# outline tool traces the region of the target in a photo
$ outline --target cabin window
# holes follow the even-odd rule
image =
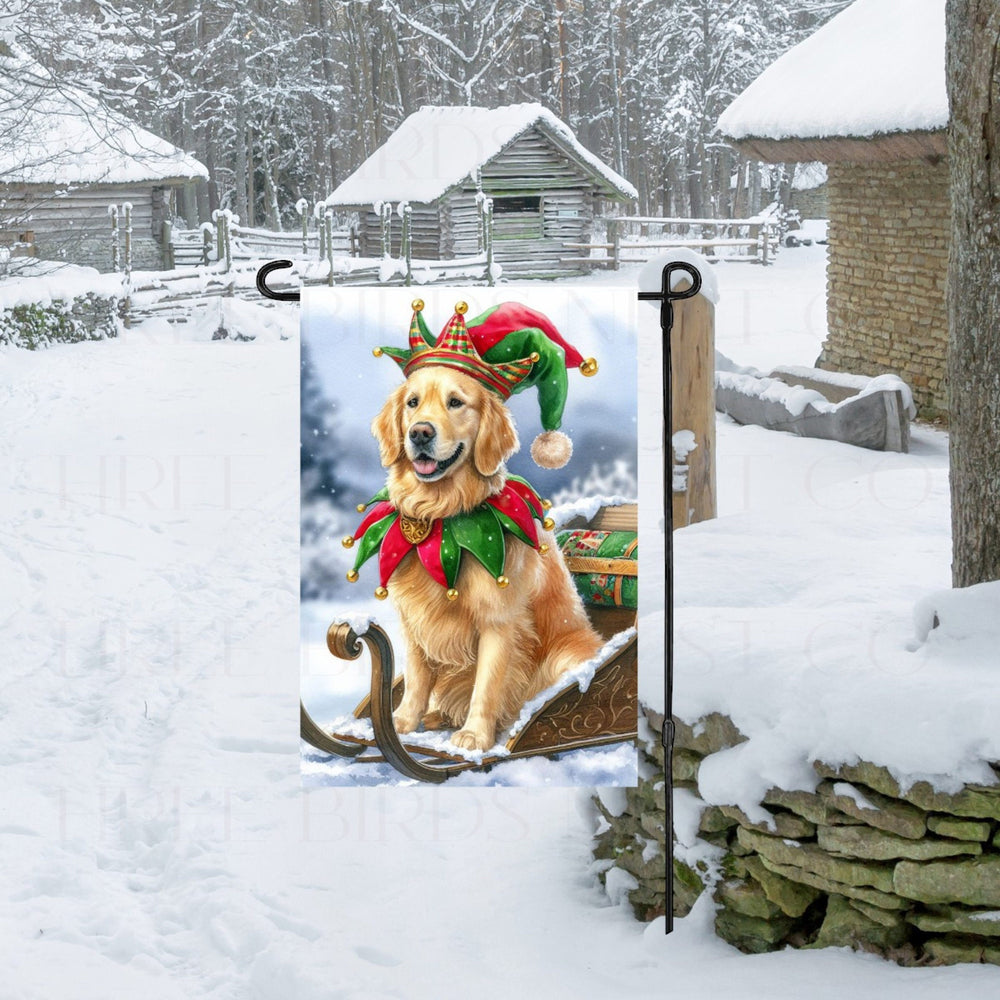
[[[494,239],[522,239],[541,238],[543,234],[543,216],[540,196],[493,196]]]

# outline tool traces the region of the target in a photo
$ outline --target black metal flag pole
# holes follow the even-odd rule
[[[673,859],[672,758],[674,738],[674,725],[672,717],[673,685],[673,498],[672,360],[671,333],[673,322],[673,303],[697,295],[702,285],[701,274],[695,266],[681,261],[672,261],[663,266],[661,289],[657,292],[639,291],[639,300],[660,302],[660,324],[662,336],[663,460],[663,507],[665,542],[664,585],[665,590],[664,661],[664,718],[662,738],[665,754],[665,814],[664,821],[666,865],[665,908],[665,933],[673,931]],[[673,275],[680,273],[692,282],[689,287],[679,291],[671,290]]]

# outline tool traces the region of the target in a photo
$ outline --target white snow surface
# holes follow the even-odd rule
[[[864,136],[918,130],[938,130],[947,127],[948,113],[945,74],[945,0],[858,0],[773,63],[729,105],[717,122],[720,133],[735,140],[751,137],[772,139]]]
[[[907,969],[841,948],[744,956],[714,936],[714,904],[706,895],[666,938],[662,919],[644,927],[599,888],[589,850],[596,819],[585,791],[561,788],[301,788],[298,756],[298,351],[296,342],[261,336],[252,343],[206,342],[145,324],[116,340],[0,354],[5,433],[0,438],[0,584],[3,600],[4,677],[0,753],[0,937],[6,958],[2,994],[17,1000],[144,998],[151,1000],[430,1000],[447,987],[462,992],[656,1000],[668,989],[690,997],[938,1000],[997,996],[1000,969],[990,966]],[[678,532],[680,707],[687,718],[720,701],[729,682],[752,696],[737,717],[757,741],[811,671],[823,676],[835,710],[864,708],[874,670],[860,661],[891,646],[896,666],[913,600],[948,583],[945,436],[918,430],[910,456],[888,456],[734,425],[719,422],[720,520]],[[726,268],[734,310],[720,314],[720,346],[749,363],[810,362],[819,341],[793,326],[822,281],[821,254],[803,256],[766,269]],[[929,714],[914,713],[913,699],[885,706],[877,725],[913,743],[949,725],[969,677],[959,662]],[[677,797],[679,827],[689,842],[696,797]],[[647,612],[642,641],[655,646],[658,620]],[[897,679],[919,685],[933,680],[917,669]],[[993,709],[966,718],[974,730]],[[697,842],[681,850],[712,858]],[[789,748],[775,736],[775,760]]]
[[[386,202],[431,203],[456,185],[473,178],[475,172],[528,130],[536,128],[585,164],[608,193],[626,198],[637,198],[635,188],[579,142],[568,126],[540,103],[525,103],[494,108],[455,106],[425,106],[405,119],[385,143],[380,147],[325,200],[328,206],[355,206]]]
[[[183,180],[208,177],[207,169],[192,156],[108,108],[90,94],[57,79],[10,42],[11,55],[0,56],[0,108],[17,108],[16,122],[4,124],[5,137],[12,126],[16,141],[5,141],[0,148],[0,175],[7,184],[53,184],[122,183],[162,180]]]

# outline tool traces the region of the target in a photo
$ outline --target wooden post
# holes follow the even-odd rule
[[[166,265],[168,270],[173,270],[175,267],[174,250],[172,242],[172,221],[166,220],[163,224],[163,244],[165,251]]]
[[[328,282],[328,286],[333,286],[334,282],[333,245],[332,233],[333,229],[333,212],[329,209],[325,209],[323,217],[323,228],[325,236],[325,244],[327,259],[329,267]]]
[[[216,210],[213,214],[213,221],[215,222],[216,236],[216,258],[217,262],[222,262],[225,258],[225,254],[223,234],[222,210]]]
[[[770,224],[764,223],[761,227],[762,253],[762,265],[767,266],[769,262],[770,240]]]
[[[230,272],[232,264],[232,253],[230,223],[231,215],[228,211],[222,213],[221,217],[222,221],[222,225],[225,265],[225,271]]]
[[[381,256],[383,259],[391,257],[391,223],[392,207],[390,203],[382,203],[380,211]]]
[[[298,203],[301,205],[302,233],[302,248],[303,256],[307,256],[308,252],[308,201],[304,198]]]
[[[608,219],[608,233],[612,247],[611,253],[612,255],[612,269],[616,271],[620,269],[620,228],[617,219]]]
[[[131,277],[132,265],[132,204],[128,202],[123,203],[124,217],[124,234],[125,238],[124,243],[125,250],[124,257],[124,265],[126,280],[130,281]]]
[[[484,202],[484,236],[486,255],[486,275],[488,286],[492,287],[496,284],[493,269],[494,260],[493,243],[494,232],[493,227],[493,199],[487,198]]]
[[[714,395],[715,387],[714,304],[702,294],[675,303],[671,345],[673,359],[672,372],[672,424],[674,436],[685,430],[693,432],[695,446],[682,463],[675,463],[675,480],[682,467],[686,470],[686,491],[673,493],[674,528],[717,517],[716,484],[716,425]]]
[[[408,288],[412,283],[412,232],[411,207],[406,203],[403,207],[402,234],[401,238],[403,255],[405,260],[405,272],[404,283]]]
[[[112,268],[112,272],[118,272],[120,267],[119,229],[118,218],[118,205],[109,205],[108,212],[111,222],[111,246]]]

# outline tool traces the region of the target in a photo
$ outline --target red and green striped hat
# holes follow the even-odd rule
[[[464,316],[468,308],[465,302],[457,302],[454,314],[435,341],[422,315],[424,303],[418,299],[413,302],[408,349],[387,347],[377,348],[375,354],[392,356],[407,377],[417,369],[433,365],[449,367],[472,377],[506,401],[513,394],[530,387],[537,388],[543,432],[536,437],[531,449],[532,458],[543,468],[559,468],[567,463],[572,453],[572,444],[567,436],[559,431],[568,391],[567,370],[573,366],[589,377],[597,372],[597,362],[592,358],[584,359],[578,350],[568,343],[546,316],[519,303],[503,303],[489,309],[465,324]]]

